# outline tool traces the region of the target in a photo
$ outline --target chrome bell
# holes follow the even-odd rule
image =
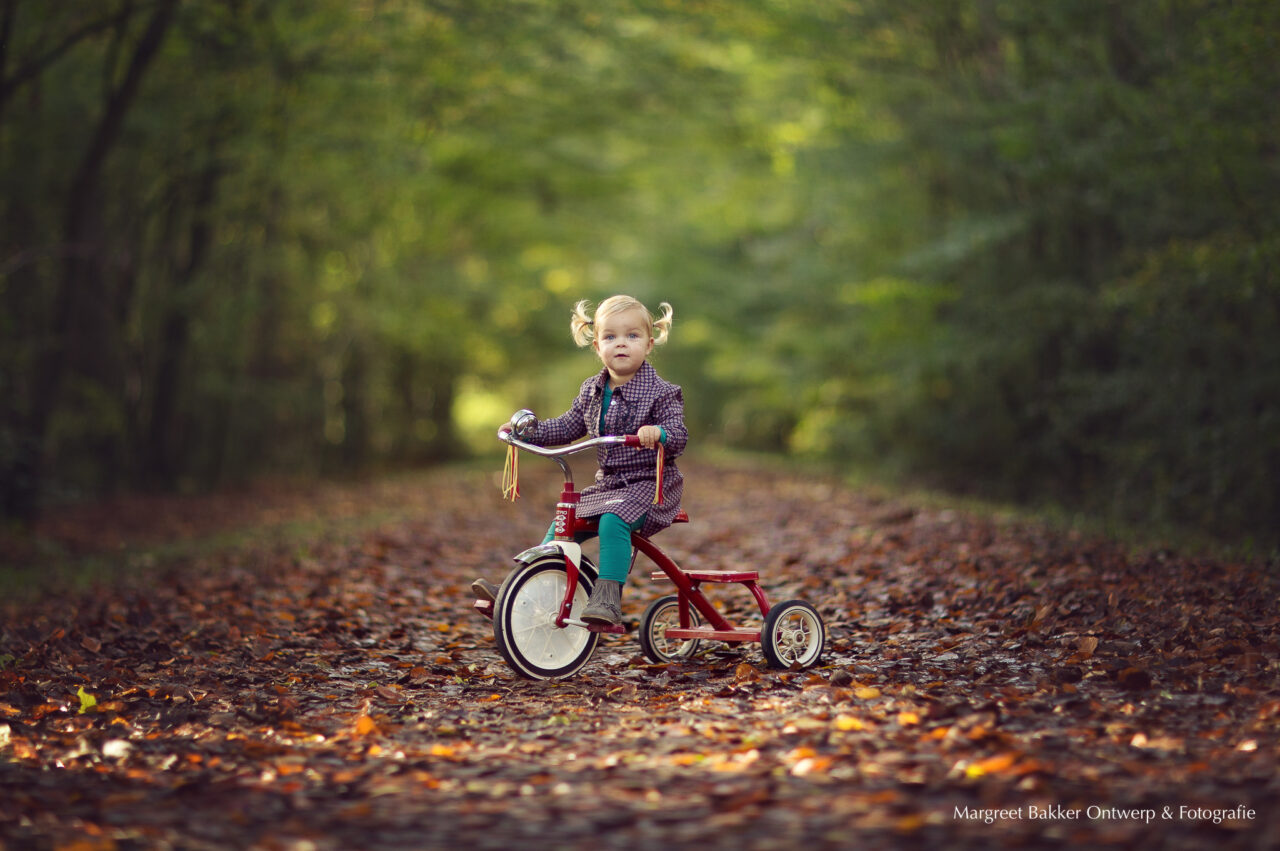
[[[515,435],[522,438],[532,435],[537,426],[537,419],[533,412],[527,409],[521,409],[513,414],[509,422],[512,430]]]

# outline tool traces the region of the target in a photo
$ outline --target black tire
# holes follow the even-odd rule
[[[502,657],[517,674],[532,679],[546,680],[566,677],[578,672],[589,659],[599,642],[599,634],[578,626],[556,627],[555,622],[567,582],[567,572],[562,555],[555,554],[515,568],[503,582],[494,605],[493,626],[495,640]],[[577,587],[571,617],[578,617],[585,606],[595,578],[594,567],[584,558]]]
[[[802,669],[814,667],[819,661],[825,647],[825,626],[819,613],[809,604],[800,600],[791,600],[772,606],[764,620],[761,636],[763,654],[770,667],[788,669],[797,665]]]
[[[679,626],[679,605],[677,596],[669,595],[656,600],[648,606],[641,620],[639,635],[642,652],[649,661],[659,664],[689,658],[695,655],[701,647],[701,639],[669,640],[665,637],[666,628]],[[693,627],[701,624],[701,618],[696,609],[690,606],[690,622]]]

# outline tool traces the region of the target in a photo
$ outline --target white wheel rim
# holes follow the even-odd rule
[[[512,645],[526,661],[536,666],[553,669],[574,659],[588,643],[592,633],[582,628],[570,626],[559,628],[554,624],[565,593],[566,578],[564,573],[557,571],[542,571],[522,584],[517,591],[516,598],[509,607],[509,638]],[[580,584],[576,590],[571,616],[576,618],[585,604],[587,596]]]
[[[812,660],[821,647],[822,631],[820,624],[811,613],[803,609],[798,609],[784,613],[773,629],[774,646],[781,661],[788,666],[797,663],[803,665]]]

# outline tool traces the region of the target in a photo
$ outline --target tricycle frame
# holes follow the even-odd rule
[[[662,638],[697,645],[702,639],[732,643],[763,642],[769,663],[784,668],[799,661],[801,667],[815,665],[825,642],[825,630],[818,612],[802,601],[789,601],[775,608],[760,585],[757,571],[685,570],[649,538],[632,532],[633,565],[641,553],[659,569],[650,578],[671,581],[675,587],[679,623],[662,626]],[[566,456],[608,444],[640,446],[636,435],[598,437],[565,447],[547,448],[524,442],[515,436],[516,421],[525,411],[512,418],[512,427],[499,430],[499,438],[514,448],[555,460],[564,473],[564,484],[556,508],[552,540],[516,555],[513,559],[527,568],[554,557],[564,561],[565,589],[554,618],[555,629],[583,629],[591,633],[626,634],[626,626],[589,623],[571,616],[582,580],[580,537],[597,532],[596,518],[577,518],[576,510],[581,494],[576,488]],[[739,627],[730,622],[702,592],[703,583],[739,583],[750,592],[764,620],[764,628]],[[506,646],[495,611],[498,601],[477,599],[473,608],[494,621],[495,637],[512,667],[526,676],[543,677],[538,672],[525,670],[510,657],[518,651]],[[655,662],[652,635],[641,641],[647,655]],[[780,623],[779,616],[800,617],[799,628]],[[577,670],[594,649],[594,637],[591,648],[569,673]],[[688,522],[688,515],[681,510],[674,523]],[[590,568],[589,582],[594,582],[594,568]],[[517,567],[510,576],[514,577],[521,568]],[[646,629],[651,626],[646,612]]]

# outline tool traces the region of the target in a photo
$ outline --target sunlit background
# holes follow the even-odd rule
[[[1007,500],[1053,504],[1127,522],[1181,525],[1223,536],[1273,541],[1280,510],[1280,62],[1280,5],[1263,0],[1237,2],[922,0],[522,0],[200,0],[10,0],[0,5],[0,486],[6,516],[29,517],[41,506],[121,490],[197,491],[267,474],[324,475],[428,464],[494,450],[493,427],[519,406],[557,415],[595,364],[567,332],[571,304],[623,292],[677,311],[671,342],[653,355],[660,374],[684,386],[693,445],[747,448]]]

